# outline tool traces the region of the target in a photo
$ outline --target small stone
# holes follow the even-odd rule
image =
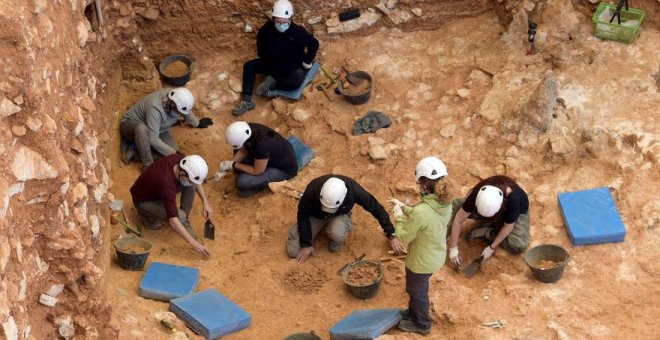
[[[62,293],[64,289],[64,285],[62,284],[55,284],[44,294],[46,294],[51,297],[55,298],[60,294]]]
[[[489,300],[489,296],[488,295],[484,295],[483,298],[484,300],[488,301]]]
[[[245,33],[249,33],[253,32],[253,28],[251,24],[249,23],[245,23],[244,28]]]
[[[78,40],[80,47],[84,47],[86,44],[88,37],[88,31],[87,27],[83,21],[79,21],[76,27],[77,34]]]
[[[18,137],[21,137],[25,135],[26,134],[26,130],[25,126],[21,125],[13,125],[11,129],[13,134]]]
[[[456,124],[451,124],[443,127],[440,132],[440,135],[445,138],[449,138],[452,137],[456,130],[457,126]]]
[[[421,17],[423,13],[423,12],[421,8],[414,8],[410,11],[412,11],[412,13],[418,17]]]
[[[380,145],[373,145],[369,150],[369,155],[374,161],[381,160],[387,159],[387,154],[384,147]]]
[[[161,13],[157,10],[159,9],[152,8],[148,8],[148,9],[138,12],[137,14],[146,19],[154,21],[157,20],[160,14]]]
[[[229,89],[234,92],[237,93],[241,93],[242,91],[242,85],[240,80],[235,77],[231,76],[229,78]]]
[[[66,339],[73,337],[75,334],[75,326],[73,325],[71,315],[66,316],[68,317],[62,318],[61,318],[55,321],[56,324],[59,325],[58,331],[60,335]]]
[[[398,0],[387,0],[385,4],[385,7],[390,10],[394,8],[398,2]]]
[[[470,95],[470,91],[469,89],[461,88],[456,91],[459,97],[464,98],[468,97]]]
[[[368,142],[371,148],[372,147],[378,145],[378,146],[382,146],[386,143],[385,142],[382,138],[374,137],[370,137],[372,136],[368,137]]]
[[[276,98],[271,101],[273,108],[273,109],[276,113],[281,115],[286,114],[287,109],[287,105],[286,101],[280,98]]]
[[[292,117],[297,121],[302,122],[309,118],[311,115],[312,114],[307,111],[299,108],[296,108],[293,112]]]
[[[47,306],[52,307],[54,307],[57,303],[58,300],[46,294],[41,294],[39,300],[40,303]]]
[[[332,27],[336,27],[340,25],[341,24],[338,17],[333,17],[327,20],[326,21],[326,25],[328,28]]]
[[[321,15],[310,18],[308,21],[307,21],[309,25],[315,25],[319,23],[323,20],[323,16],[319,16]]]
[[[127,16],[131,14],[131,10],[128,4],[122,4],[121,6],[120,4],[119,12],[121,16]]]
[[[13,101],[15,104],[20,106],[21,105],[24,103],[24,99],[23,99],[22,95],[19,95],[13,99]]]
[[[11,101],[5,97],[0,97],[0,116],[5,117],[5,118],[10,116],[16,113],[21,111],[21,107],[20,107],[16,105]]]
[[[8,340],[18,340],[18,331],[17,326],[12,316],[9,316],[6,321],[2,322],[2,327],[4,331],[5,338]]]
[[[121,27],[122,28],[126,28],[130,27],[130,21],[128,19],[124,18],[121,18],[117,20],[117,26]]]
[[[80,104],[82,108],[89,112],[93,112],[96,111],[96,107],[92,99],[87,95],[86,95],[82,97],[80,101]]]

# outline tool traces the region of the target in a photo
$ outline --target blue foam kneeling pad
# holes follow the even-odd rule
[[[307,72],[306,76],[302,84],[299,88],[292,90],[280,90],[276,89],[270,91],[271,96],[276,97],[284,97],[295,100],[299,100],[305,87],[313,80],[317,73],[319,69],[320,65],[317,61],[312,66]]]
[[[311,148],[305,144],[299,139],[295,135],[291,135],[288,140],[293,147],[299,170],[303,169],[315,156],[316,152]]]
[[[249,326],[252,320],[250,315],[234,303],[213,289],[208,289],[197,293],[176,299],[170,300],[169,310],[186,323],[193,331],[207,339],[216,339],[222,336],[239,331]]]
[[[575,245],[583,245],[616,242],[623,242],[625,238],[626,232],[624,225],[617,210],[616,205],[608,188],[603,187],[583,191],[560,193],[558,197],[561,212],[572,243]]]
[[[180,266],[157,262],[152,262],[144,275],[139,288],[139,295],[145,298],[166,301],[188,295],[194,292],[199,282],[199,270],[195,268]]]
[[[400,309],[380,309],[378,310],[368,310],[354,311],[334,325],[329,331],[332,340],[368,339],[375,339],[386,332],[401,320]]]

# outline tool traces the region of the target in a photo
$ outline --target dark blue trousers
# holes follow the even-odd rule
[[[429,286],[429,280],[432,274],[418,274],[413,272],[406,268],[406,291],[410,297],[409,304],[409,312],[412,320],[415,325],[421,328],[427,329],[431,327],[432,323],[429,313],[430,303],[428,294]]]

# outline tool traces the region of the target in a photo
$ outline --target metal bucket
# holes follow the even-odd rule
[[[348,291],[353,295],[358,298],[363,299],[369,299],[373,297],[377,294],[382,279],[384,274],[383,264],[375,261],[363,260],[351,265],[350,269],[346,271],[342,274],[342,278]],[[373,282],[361,286],[353,285],[348,283],[348,275],[352,269],[361,266],[374,266],[377,268],[379,275],[375,278]]]
[[[171,55],[162,60],[160,64],[158,69],[160,74],[167,83],[173,86],[179,87],[185,85],[190,79],[191,74],[192,70],[192,66],[193,62],[188,56],[184,55]],[[176,61],[180,61],[187,65],[187,71],[185,74],[174,77],[170,76],[165,73],[165,68]]]
[[[565,249],[559,246],[551,244],[543,244],[535,247],[528,251],[523,258],[525,262],[530,268],[535,278],[541,282],[548,283],[553,283],[558,281],[562,277],[566,264],[569,259],[569,254]],[[556,266],[548,268],[541,265],[541,261],[545,261],[557,262]]]
[[[369,85],[367,90],[363,93],[359,94],[349,94],[345,93],[342,82],[338,80],[338,87],[340,92],[349,103],[356,105],[360,105],[366,103],[370,98],[371,93],[373,85],[373,81],[371,76],[367,73],[363,71],[350,72],[349,76],[358,79],[362,79],[363,81],[367,81]]]
[[[114,246],[116,253],[117,261],[120,267],[126,270],[141,270],[144,266],[152,248],[151,242],[140,238],[121,238],[115,241]]]

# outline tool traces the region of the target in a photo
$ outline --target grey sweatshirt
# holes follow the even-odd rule
[[[167,93],[172,89],[166,88],[150,93],[142,98],[127,111],[121,121],[133,120],[145,124],[147,127],[151,146],[157,151],[164,155],[172,154],[176,151],[159,138],[160,134],[168,131],[171,126],[177,122],[179,113],[171,114],[166,113],[163,107],[163,102],[167,97]],[[192,112],[184,117],[187,124],[195,127],[200,123]]]

